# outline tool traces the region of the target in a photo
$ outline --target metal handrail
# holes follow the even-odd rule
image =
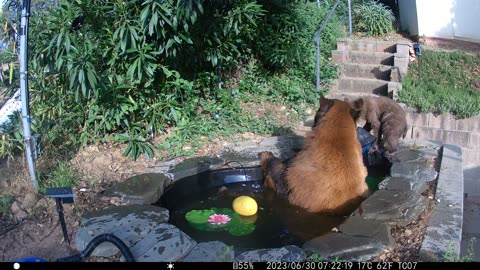
[[[314,36],[314,41],[316,48],[316,90],[317,94],[319,94],[320,86],[320,45],[319,38],[321,33],[325,27],[332,15],[338,5],[342,0],[337,0],[336,2],[330,10],[326,18],[323,22],[320,28],[316,32]],[[349,31],[350,39],[352,36],[352,26],[351,5],[351,0],[348,0],[349,25]]]

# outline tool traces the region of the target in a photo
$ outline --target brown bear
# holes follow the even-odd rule
[[[367,131],[373,130],[373,134],[376,139],[369,151],[370,154],[380,150],[379,146],[385,151],[385,156],[390,159],[391,159],[393,153],[398,151],[400,137],[404,139],[408,130],[405,112],[397,103],[388,97],[378,96],[368,96],[357,99],[351,103],[354,108],[361,111],[361,118],[365,119],[366,123],[364,127]],[[379,145],[379,141],[382,143]]]
[[[307,134],[302,150],[286,163],[282,162],[270,152],[259,152],[262,167],[265,177],[265,186],[274,189],[276,193],[286,196],[290,203],[302,207],[311,212],[341,215],[348,215],[357,207],[360,202],[368,196],[369,191],[365,179],[367,175],[367,171],[362,159],[362,149],[356,135],[356,121],[360,112],[352,108],[347,102],[321,97],[319,110],[316,117],[317,125]]]

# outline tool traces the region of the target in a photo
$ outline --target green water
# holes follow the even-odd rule
[[[342,223],[347,217],[330,216],[310,213],[299,207],[290,204],[286,198],[279,197],[269,189],[264,189],[262,181],[250,181],[233,183],[222,186],[213,187],[207,191],[195,193],[182,200],[176,201],[174,207],[169,207],[170,213],[170,218],[169,222],[175,225],[198,242],[221,241],[227,245],[234,246],[237,251],[266,248],[276,248],[288,245],[302,246],[304,242],[327,233]],[[225,231],[203,231],[193,228],[185,218],[185,214],[193,210],[205,210],[213,208],[232,208],[232,203],[234,199],[242,195],[250,196],[255,199],[259,207],[257,215],[247,218],[254,221],[255,229],[249,235],[235,236]],[[386,174],[380,170],[371,170],[366,180],[369,187],[372,191],[378,190],[378,184],[384,179]]]
[[[384,180],[385,178],[384,176],[378,177],[380,176],[367,176],[366,181],[366,182],[368,186],[371,191],[375,191],[378,190],[378,184]]]
[[[281,247],[287,245],[301,245],[306,241],[331,231],[332,228],[342,223],[346,217],[338,217],[315,214],[310,213],[299,207],[291,205],[287,200],[278,196],[270,190],[257,191],[253,188],[249,190],[248,185],[253,185],[249,182],[246,187],[239,183],[230,184],[221,189],[217,188],[206,194],[198,194],[187,202],[180,203],[175,209],[170,209],[170,222],[178,227],[198,242],[219,240],[238,249],[247,249],[272,248]],[[251,234],[243,236],[233,236],[226,232],[207,232],[194,229],[185,219],[185,214],[192,210],[196,210],[209,209],[213,207],[222,208],[231,208],[232,203],[235,198],[242,195],[252,196],[258,203],[259,209],[256,216],[247,218],[255,220],[255,229]]]

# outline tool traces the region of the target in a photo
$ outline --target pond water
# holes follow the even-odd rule
[[[345,217],[330,216],[310,213],[299,207],[289,204],[288,200],[278,196],[271,190],[263,188],[263,175],[260,167],[226,169],[204,172],[178,180],[175,184],[168,188],[157,204],[170,210],[170,218],[169,222],[179,228],[198,242],[213,241],[217,240],[229,245],[234,246],[236,250],[244,250],[266,248],[275,248],[290,245],[296,245],[300,246],[306,241],[329,232],[344,221]],[[240,195],[246,195],[255,199],[259,208],[257,214],[243,219],[254,224],[255,229],[251,233],[241,236],[235,236],[226,231],[202,231],[195,228],[186,220],[185,215],[191,210],[205,210],[213,208],[227,208],[232,209],[232,201]],[[370,187],[374,187],[384,178],[384,174],[380,176],[375,175],[366,180]]]

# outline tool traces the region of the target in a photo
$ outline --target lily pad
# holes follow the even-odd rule
[[[216,213],[212,210],[193,210],[187,213],[186,213],[185,217],[189,223],[200,224],[207,223],[210,216]]]
[[[235,236],[242,236],[247,235],[253,232],[255,228],[254,220],[244,220],[239,214],[228,208],[213,208],[206,210],[193,210],[187,213],[186,213],[185,217],[191,226],[198,230],[205,231],[226,231]],[[231,219],[228,223],[224,224],[212,224],[208,222],[209,217],[214,214],[221,214],[228,215]]]

